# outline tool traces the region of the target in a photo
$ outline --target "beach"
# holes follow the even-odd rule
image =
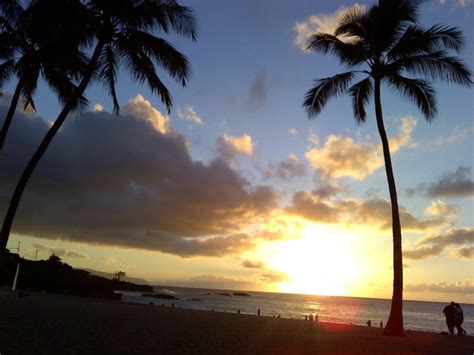
[[[0,351],[1,355],[20,354],[229,354],[439,354],[473,355],[474,350],[474,337],[461,337],[424,332],[408,331],[404,338],[381,336],[381,329],[330,323],[317,323],[295,319],[289,319],[230,313],[193,310],[138,304],[128,304],[123,302],[70,296],[33,293],[22,298],[4,292],[0,297]]]

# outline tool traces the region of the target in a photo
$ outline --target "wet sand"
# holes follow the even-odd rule
[[[408,331],[405,338],[381,336],[381,329],[328,323],[313,323],[301,320],[281,319],[249,315],[166,308],[151,305],[127,304],[121,302],[56,295],[33,294],[20,299],[11,295],[0,294],[0,351],[1,355],[22,354],[211,354],[408,354],[472,355],[474,351],[474,337],[461,337],[422,332]]]

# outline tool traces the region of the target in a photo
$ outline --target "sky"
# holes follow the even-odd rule
[[[15,251],[20,240],[22,257],[45,259],[53,252],[72,266],[110,272],[121,270],[154,284],[314,294],[390,298],[392,290],[392,247],[389,196],[379,138],[374,120],[373,105],[369,104],[366,124],[356,124],[348,96],[332,100],[315,120],[309,120],[301,104],[314,79],[331,76],[345,70],[334,57],[305,52],[304,41],[315,31],[331,32],[344,8],[370,6],[374,2],[264,0],[235,1],[188,0],[180,2],[193,8],[198,21],[198,40],[194,42],[172,35],[165,37],[188,56],[193,68],[189,85],[183,89],[160,71],[173,96],[175,105],[169,115],[157,96],[131,79],[126,71],[119,72],[118,97],[122,106],[119,117],[112,113],[112,104],[104,88],[94,83],[85,92],[91,104],[87,111],[69,116],[32,178],[21,203],[7,248]],[[403,235],[405,299],[474,302],[474,272],[473,90],[436,82],[440,112],[432,123],[427,123],[413,104],[383,86],[382,101],[397,185]],[[60,109],[54,95],[40,82],[36,98],[37,114],[27,114],[18,110],[4,150],[0,155],[0,218],[4,213],[19,173]],[[426,27],[438,23],[460,26],[466,38],[466,46],[461,58],[473,65],[473,0],[436,0],[423,3],[420,22]],[[6,85],[6,93],[0,100],[0,117],[4,117],[15,82]]]

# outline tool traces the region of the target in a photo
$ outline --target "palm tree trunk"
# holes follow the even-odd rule
[[[89,65],[75,93],[63,108],[56,120],[47,133],[25,168],[18,182],[8,208],[0,234],[0,253],[3,253],[6,248],[12,225],[20,200],[28,182],[36,167],[46,151],[49,145],[72,109],[84,92],[91,79],[93,74],[103,47],[103,43],[98,43],[90,60]]]
[[[11,124],[15,111],[19,101],[22,89],[22,81],[20,80],[17,85],[13,96],[11,101],[10,106],[8,111],[0,133],[0,151],[2,150],[6,139],[7,133]]]
[[[387,335],[404,336],[403,323],[403,274],[402,251],[402,238],[395,180],[392,167],[389,144],[386,133],[383,120],[380,91],[380,80],[376,79],[374,89],[375,109],[377,125],[382,142],[383,152],[390,196],[392,213],[393,252],[393,291],[390,314],[385,328],[383,334]]]

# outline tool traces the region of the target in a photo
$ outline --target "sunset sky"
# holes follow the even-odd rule
[[[188,56],[194,71],[189,85],[184,89],[162,74],[174,98],[174,108],[169,116],[160,100],[122,71],[119,76],[118,96],[122,106],[120,117],[112,114],[112,103],[103,87],[93,84],[86,92],[91,105],[86,113],[70,116],[42,161],[24,195],[8,246],[13,251],[21,240],[21,256],[46,258],[53,252],[73,266],[112,272],[120,270],[154,284],[389,298],[392,292],[390,203],[379,138],[370,104],[366,125],[357,126],[348,96],[331,101],[316,120],[308,120],[301,103],[313,79],[331,76],[344,70],[335,57],[304,52],[303,43],[313,31],[332,32],[339,14],[350,6],[369,7],[373,1],[358,2],[301,0],[188,0],[179,2],[193,8],[199,24],[197,43],[174,36],[166,37]],[[405,299],[474,302],[474,271],[473,90],[437,83],[439,114],[431,124],[427,123],[414,105],[385,87],[381,97],[390,141],[399,199],[404,242]],[[18,111],[4,151],[0,152],[0,214],[1,220],[19,173],[60,109],[54,95],[41,83],[36,97],[37,115],[27,115]],[[421,23],[426,27],[438,23],[459,26],[466,37],[466,47],[461,57],[474,69],[474,0],[431,0],[421,6]],[[0,99],[0,117],[4,117],[9,101],[8,93]],[[14,82],[5,89],[12,93]]]

